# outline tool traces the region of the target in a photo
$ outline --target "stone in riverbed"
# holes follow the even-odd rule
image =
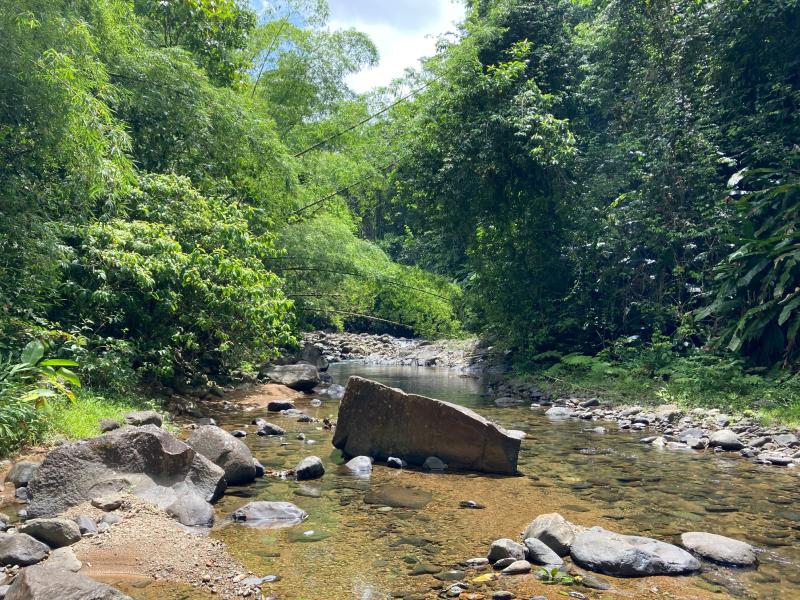
[[[267,412],[278,412],[295,408],[293,401],[289,400],[285,400],[283,401],[272,401],[268,403],[267,408]]]
[[[560,556],[569,555],[571,546],[577,535],[585,531],[583,527],[572,524],[561,515],[557,513],[550,513],[538,516],[533,522],[529,524],[524,533],[523,539],[533,538],[538,539]]]
[[[79,528],[79,530],[82,536],[97,534],[97,525],[94,519],[86,515],[82,515],[75,518],[75,521]]]
[[[553,550],[543,542],[536,538],[526,538],[523,543],[527,560],[534,564],[554,567],[561,566],[564,560]]]
[[[91,499],[125,490],[163,508],[173,504],[180,494],[194,492],[209,503],[222,495],[226,485],[223,470],[166,431],[154,425],[122,429],[99,437],[57,447],[50,452],[29,487],[33,497],[28,512],[30,517],[46,517],[62,513],[66,509]]]
[[[380,460],[397,457],[419,466],[430,456],[435,456],[447,463],[451,468],[503,474],[516,474],[520,439],[468,409],[449,403],[403,392],[359,377],[351,377],[341,404],[333,444],[349,456],[368,455]]]
[[[77,543],[81,538],[80,530],[77,524],[73,520],[61,518],[41,518],[28,521],[19,527],[20,533],[29,535],[53,548],[58,548],[71,545]]]
[[[528,561],[524,560],[517,560],[503,569],[501,572],[502,575],[519,575],[528,573],[532,570],[532,565]]]
[[[365,456],[359,456],[352,459],[345,464],[345,466],[351,473],[362,476],[368,476],[372,471],[372,458]]]
[[[296,365],[281,365],[268,367],[264,372],[267,377],[272,381],[286,386],[295,390],[309,392],[320,383],[319,371],[315,366],[307,364],[298,364]]]
[[[290,527],[304,521],[308,516],[306,512],[289,502],[272,502],[259,501],[250,503],[235,511],[232,515],[232,520],[254,527],[275,528]]]
[[[286,434],[284,429],[274,424],[263,421],[259,423],[260,427],[261,428],[257,431],[257,435],[262,436],[281,436]]]
[[[9,589],[5,600],[132,600],[128,596],[109,586],[79,574],[52,568],[44,564],[23,569]]]
[[[77,558],[71,548],[67,547],[63,547],[53,551],[48,559],[41,564],[45,567],[60,571],[78,572],[82,567],[82,563]]]
[[[387,460],[387,466],[391,468],[401,469],[407,466],[406,461],[396,457],[388,457]]]
[[[120,494],[111,494],[91,499],[91,505],[94,507],[107,512],[113,511],[119,509],[122,505],[124,501],[124,497]]]
[[[0,533],[0,565],[21,566],[23,567],[35,564],[44,560],[47,556],[49,551],[49,547],[43,543],[26,534],[19,533],[7,535]]]
[[[684,547],[705,559],[715,562],[740,567],[747,567],[757,565],[757,558],[753,547],[745,542],[714,534],[703,532],[688,532],[681,535],[681,542]]]
[[[430,456],[425,459],[422,466],[424,470],[436,472],[441,472],[447,470],[447,465],[442,460],[435,456]]]
[[[163,423],[163,419],[157,412],[150,410],[146,411],[136,411],[128,413],[124,416],[125,423],[129,425],[136,426],[150,425],[151,424],[160,427]]]
[[[574,562],[583,568],[617,577],[634,577],[664,575],[679,575],[695,572],[700,569],[700,562],[688,552],[676,546],[650,538],[623,535],[608,531],[599,527],[594,527],[577,535],[571,546],[571,555]]]
[[[723,450],[732,451],[740,450],[744,448],[744,444],[739,438],[738,434],[730,430],[720,430],[711,434],[709,440],[709,447],[721,447]]]
[[[213,526],[215,518],[214,509],[210,504],[196,494],[190,492],[181,495],[169,506],[166,508],[166,512],[175,519],[182,524],[189,527],[200,527],[207,528]]]
[[[574,411],[571,408],[559,406],[555,406],[548,409],[544,414],[551,419],[566,419],[571,417],[574,415]]]
[[[520,544],[507,538],[494,541],[489,550],[487,557],[488,561],[493,565],[499,561],[508,558],[513,559],[513,561],[522,560],[525,558],[525,548]]]
[[[295,468],[295,475],[297,480],[310,480],[319,478],[323,476],[325,472],[325,469],[321,459],[315,456],[310,456],[300,461]]]
[[[26,487],[35,475],[40,465],[40,463],[29,461],[19,461],[13,465],[6,477],[5,481],[13,484],[17,488]]]
[[[243,442],[221,428],[214,426],[201,426],[186,440],[186,444],[224,470],[226,482],[230,485],[241,485],[253,482],[256,478],[253,457],[249,449]]]

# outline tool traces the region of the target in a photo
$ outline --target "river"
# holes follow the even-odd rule
[[[496,477],[467,473],[434,474],[376,466],[370,479],[354,477],[341,469],[342,456],[330,446],[331,433],[314,424],[299,423],[277,416],[271,419],[287,429],[285,440],[248,435],[246,441],[255,455],[268,469],[291,469],[303,456],[318,455],[328,470],[322,479],[304,483],[267,477],[250,486],[230,489],[217,506],[219,524],[236,508],[252,500],[291,500],[311,515],[301,526],[277,530],[259,530],[231,524],[215,528],[211,535],[224,541],[232,554],[256,574],[276,576],[277,580],[264,586],[269,595],[286,600],[420,598],[440,582],[429,574],[411,575],[416,571],[446,572],[465,559],[484,555],[493,539],[517,536],[539,513],[559,512],[575,523],[675,541],[683,531],[708,531],[748,541],[761,550],[759,569],[741,572],[709,565],[701,577],[612,581],[621,597],[685,598],[736,597],[787,600],[800,598],[800,483],[797,472],[761,466],[729,455],[665,450],[639,443],[639,434],[619,431],[615,424],[606,424],[605,434],[594,430],[603,423],[572,420],[551,421],[539,410],[523,407],[496,408],[480,382],[447,370],[340,363],[330,367],[335,382],[344,384],[350,375],[364,376],[404,390],[462,404],[507,427],[527,432],[520,456],[520,477]],[[126,590],[137,598],[199,598],[194,592],[161,588]],[[329,399],[317,407],[302,399],[297,406],[313,417],[335,416],[339,404]],[[225,429],[240,428],[257,414],[226,413],[218,419]],[[415,508],[385,507],[408,495],[426,505]],[[545,590],[529,576],[531,590],[556,599],[565,588]],[[458,502],[471,499],[487,506],[482,510],[461,509]],[[584,589],[589,598],[614,597]],[[295,439],[302,432],[307,440]]]

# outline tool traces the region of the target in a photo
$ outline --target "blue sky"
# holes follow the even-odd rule
[[[355,91],[362,92],[390,83],[392,79],[402,75],[406,68],[416,66],[420,58],[434,54],[436,36],[456,29],[453,25],[464,17],[464,6],[460,0],[328,0],[331,14],[330,25],[332,29],[353,27],[368,34],[379,49],[381,60],[377,67],[349,77],[349,83]],[[258,8],[264,0],[251,0],[252,4]]]

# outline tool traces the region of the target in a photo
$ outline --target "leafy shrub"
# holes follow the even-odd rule
[[[77,376],[70,369],[78,365],[75,361],[55,358],[45,359],[45,345],[38,339],[27,344],[16,361],[10,356],[0,360],[0,455],[8,454],[26,443],[30,443],[40,439],[47,427],[44,410],[48,405],[48,400],[60,401],[65,399],[71,401],[75,398],[72,387],[79,388],[81,384]]]
[[[263,260],[274,253],[271,237],[254,234],[248,226],[247,211],[220,198],[202,196],[184,177],[166,176],[143,176],[126,207],[127,217],[91,222],[74,230],[73,252],[67,289],[73,327],[91,327],[95,335],[114,340],[112,347],[124,349],[138,372],[166,380],[178,375],[235,368],[241,361],[267,358],[280,346],[291,342],[291,305],[282,292],[280,279],[264,267]]]

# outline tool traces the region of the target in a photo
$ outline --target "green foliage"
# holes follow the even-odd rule
[[[559,568],[555,567],[548,569],[543,567],[536,574],[539,579],[546,585],[572,585],[580,582],[582,578],[579,576],[572,576],[559,570]]]
[[[290,294],[296,301],[298,313],[315,326],[352,327],[379,332],[385,331],[434,337],[451,336],[461,331],[455,308],[460,300],[460,289],[446,280],[417,268],[398,265],[376,246],[356,237],[352,228],[341,219],[329,214],[322,214],[314,219],[295,224],[283,232],[279,243],[287,249],[287,255],[275,259],[277,271],[285,277]]]
[[[770,364],[782,358],[786,364],[793,362],[799,349],[797,343],[800,326],[800,234],[797,230],[800,219],[800,174],[796,170],[778,171],[761,169],[736,175],[732,181],[750,191],[740,194],[738,206],[741,217],[737,247],[716,269],[717,293],[715,301],[699,312],[698,319],[714,316],[721,324],[720,342],[733,352],[744,351],[761,363]]]
[[[254,235],[247,224],[248,209],[240,208],[220,198],[201,196],[186,179],[174,176],[145,176],[126,204],[125,217],[95,222],[76,228],[67,294],[72,325],[92,327],[97,335],[128,340],[135,346],[137,371],[169,380],[172,376],[207,371],[224,371],[237,366],[242,361],[268,358],[272,349],[292,342],[289,320],[290,302],[284,298],[279,278],[265,269],[262,261],[275,253],[271,237]]]
[[[34,339],[25,346],[16,360],[9,356],[0,359],[0,456],[5,455],[17,449],[23,444],[36,442],[47,428],[45,414],[51,405],[75,400],[73,388],[81,388],[81,382],[72,369],[79,366],[76,361],[60,358],[45,358],[46,347],[44,343]]]

